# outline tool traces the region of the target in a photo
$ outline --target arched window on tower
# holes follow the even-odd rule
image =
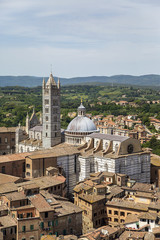
[[[98,162],[96,160],[96,172],[98,172]]]

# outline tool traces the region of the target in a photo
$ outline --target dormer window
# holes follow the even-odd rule
[[[129,154],[133,153],[133,149],[134,149],[132,144],[129,144],[127,148],[127,150]]]

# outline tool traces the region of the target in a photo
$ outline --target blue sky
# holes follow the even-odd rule
[[[98,0],[34,0],[0,0],[0,75],[23,75],[48,76],[50,72],[52,63],[52,71],[54,75],[61,77],[88,76],[95,75],[105,75],[109,76],[119,74],[127,74],[138,75],[154,73],[160,74],[160,0]]]

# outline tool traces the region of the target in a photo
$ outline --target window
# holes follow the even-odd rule
[[[48,136],[47,132],[46,134],[46,138]]]
[[[7,137],[6,139],[5,137],[5,143],[9,142],[8,141]]]
[[[49,113],[49,108],[45,108],[45,113]]]
[[[114,215],[118,215],[118,211],[114,211]]]
[[[40,225],[41,229],[44,229],[44,222],[41,222]]]
[[[26,167],[29,168],[30,168],[30,164],[26,164]]]
[[[1,142],[1,137],[0,139],[0,144]]]
[[[45,212],[45,218],[48,218],[48,212]]]
[[[2,173],[6,174],[5,173],[5,166],[2,166]]]
[[[49,104],[49,99],[45,99],[45,104]]]
[[[52,221],[48,221],[48,227],[52,226]]]
[[[97,213],[94,213],[94,217],[98,216],[97,215]]]
[[[46,129],[48,129],[48,125],[46,125]]]
[[[55,226],[58,226],[58,218],[55,222]]]
[[[55,106],[58,105],[58,102],[55,98],[53,101],[53,105]]]
[[[140,219],[141,222],[146,222],[146,219]]]
[[[121,179],[119,176],[118,179],[119,183]]]
[[[105,145],[105,149],[109,148],[108,147],[108,143],[106,141]]]
[[[3,236],[6,236],[6,229],[3,229]]]
[[[69,218],[68,222],[71,223],[71,218]]]
[[[120,216],[125,216],[125,212],[120,212]]]
[[[54,117],[54,122],[57,122],[57,116]]]
[[[15,140],[15,138],[12,138],[12,142],[16,141]]]
[[[30,225],[30,230],[34,230],[34,225]]]
[[[133,153],[133,149],[134,149],[132,144],[129,144],[127,148],[129,154]]]
[[[46,121],[50,120],[49,119],[47,115],[46,117]]]
[[[118,219],[116,218],[114,218],[114,222],[118,222]]]
[[[111,214],[112,214],[112,210],[109,210],[108,213]]]
[[[30,176],[30,172],[26,172],[26,175],[29,176]]]
[[[26,226],[22,226],[22,232],[25,232],[26,230]]]
[[[117,153],[118,149],[118,148],[119,147],[117,143],[115,146],[115,153]]]
[[[53,108],[53,111],[56,115],[57,111],[58,113],[57,108]]]
[[[120,222],[122,223],[126,220],[123,219],[121,219]]]

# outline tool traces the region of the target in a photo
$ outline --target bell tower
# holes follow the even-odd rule
[[[43,134],[42,138],[43,148],[49,148],[60,143],[61,143],[61,134],[60,115],[60,81],[58,81],[58,87],[53,77],[52,72],[46,84],[44,79],[43,78],[42,90],[42,94],[43,114]]]

